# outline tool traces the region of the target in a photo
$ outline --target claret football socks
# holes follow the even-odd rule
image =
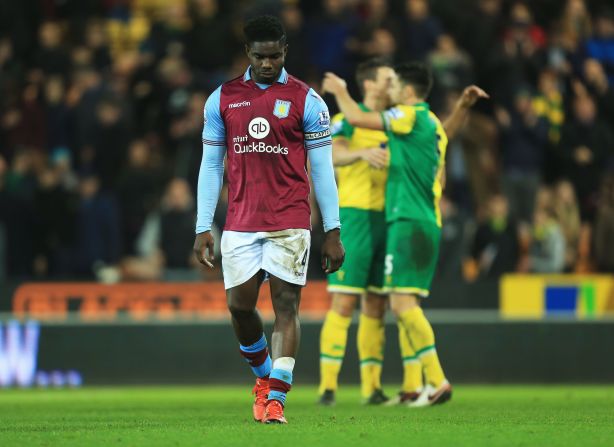
[[[266,338],[264,333],[261,338],[254,344],[247,346],[240,345],[240,350],[241,354],[249,364],[252,370],[257,377],[256,382],[252,392],[255,396],[253,407],[253,416],[255,421],[262,422],[264,418],[266,404],[269,392],[269,376],[271,371],[272,363],[268,350]]]
[[[278,423],[283,424],[287,423],[284,414],[284,410],[287,394],[291,389],[295,359],[290,357],[280,357],[274,361],[270,375],[269,384],[270,389],[265,411],[264,422],[268,424]]]

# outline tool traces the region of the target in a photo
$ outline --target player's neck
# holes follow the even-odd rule
[[[381,111],[385,109],[387,105],[385,100],[381,99],[375,95],[371,96],[372,95],[366,95],[363,99],[363,104],[370,110],[377,111]]]
[[[414,96],[410,96],[412,97],[407,97],[403,102],[403,104],[410,106],[413,106],[417,104],[425,102],[425,100],[421,98],[418,98]]]

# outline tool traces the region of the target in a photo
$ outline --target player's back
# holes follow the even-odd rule
[[[336,167],[337,175],[340,207],[355,208],[376,211],[383,211],[384,209],[387,169],[376,169],[362,159],[348,165]],[[331,132],[334,138],[343,137],[348,140],[348,151],[355,151],[382,146],[386,147],[388,140],[385,132],[352,126],[344,118],[344,114],[336,114],[332,121]],[[360,105],[363,110],[368,110],[364,105]]]
[[[447,143],[447,136],[438,118],[430,110],[428,104],[423,102],[412,106],[400,105],[386,112],[393,117],[389,134],[391,154],[386,195],[386,210],[387,220],[410,219],[428,221],[441,225],[439,205],[442,189],[442,179]],[[397,121],[404,124],[395,130],[394,113],[405,117],[410,116],[412,121]]]

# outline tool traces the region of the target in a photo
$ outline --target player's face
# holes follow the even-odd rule
[[[287,51],[287,45],[277,42],[254,42],[246,47],[246,52],[251,64],[251,74],[254,80],[259,83],[272,84],[278,79],[285,62],[285,58]]]
[[[400,82],[399,77],[395,75],[390,81],[389,94],[390,100],[392,104],[401,104],[403,101],[403,95],[402,97],[403,89],[404,85]]]
[[[377,71],[375,82],[376,89],[378,94],[381,98],[386,100],[386,102],[390,102],[390,98],[389,95],[391,86],[394,78],[396,78],[396,74],[394,70],[390,67],[379,67]]]

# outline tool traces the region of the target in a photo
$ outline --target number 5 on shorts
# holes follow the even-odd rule
[[[385,269],[384,274],[387,276],[392,274],[393,270],[393,255],[388,253],[385,257]]]

